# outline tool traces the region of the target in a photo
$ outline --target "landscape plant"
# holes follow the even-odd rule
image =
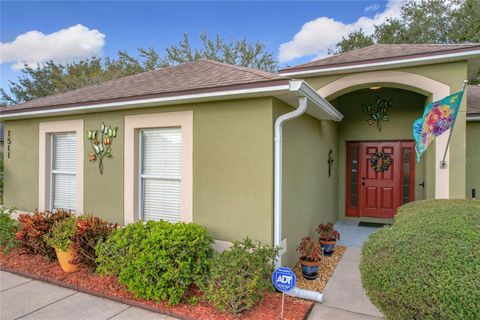
[[[180,303],[186,292],[208,272],[213,253],[211,245],[213,241],[205,228],[193,223],[172,223],[164,221],[151,221],[145,222],[139,221],[123,228],[119,228],[112,232],[105,242],[101,241],[97,244],[96,250],[98,267],[96,271],[102,274],[116,275],[120,283],[124,285],[137,297],[154,301],[166,300],[172,304]]]
[[[331,256],[334,252],[336,243],[340,238],[340,233],[333,228],[333,223],[326,223],[324,224],[319,224],[316,230],[319,237],[319,241],[325,256]]]
[[[236,316],[240,313],[252,308],[256,303],[260,302],[263,298],[265,291],[273,289],[271,282],[271,274],[274,267],[273,263],[279,250],[269,246],[263,246],[258,242],[256,243],[247,237],[241,242],[237,241],[233,243],[232,247],[220,253],[215,254],[210,271],[201,286],[205,299],[211,303],[214,307],[221,311],[226,311]]]
[[[49,233],[43,236],[44,241],[51,247],[65,252],[69,250],[72,246],[74,240],[77,227],[77,222],[75,217],[70,217],[65,219],[57,221],[54,223]]]
[[[100,218],[90,215],[83,215],[77,218],[77,227],[73,244],[75,258],[74,258],[73,262],[78,265],[86,265],[92,272],[97,268],[96,257],[97,259],[95,248],[99,241],[105,241],[110,234],[117,228],[117,224],[111,223]]]
[[[0,249],[5,253],[9,253],[12,248],[18,245],[18,241],[16,239],[15,235],[18,230],[19,226],[18,222],[10,216],[16,210],[13,208],[7,208],[3,206],[0,206]]]
[[[297,249],[300,254],[300,265],[301,263],[303,277],[308,280],[313,280],[317,278],[318,270],[320,265],[321,257],[322,250],[319,242],[307,236],[302,239]]]
[[[369,298],[388,319],[480,319],[480,202],[471,200],[428,200],[410,203],[399,208],[394,224],[390,227],[384,227],[371,235],[363,247],[360,266],[363,286]]]
[[[20,227],[16,234],[16,238],[18,241],[20,246],[25,253],[42,255],[51,260],[55,260],[55,250],[45,242],[44,236],[50,234],[52,226],[57,222],[73,216],[71,212],[58,209],[54,212],[44,211],[46,212],[36,212],[32,214],[20,214],[18,220],[20,224]]]

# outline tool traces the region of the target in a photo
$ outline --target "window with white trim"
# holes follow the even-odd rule
[[[75,211],[76,207],[76,178],[77,140],[76,133],[55,133],[51,134],[51,178],[50,182],[51,210],[60,209]]]
[[[172,222],[177,222],[181,220],[182,196],[182,132],[181,127],[170,127],[166,128],[142,129],[139,133],[139,149],[140,153],[139,166],[139,218],[145,221],[150,220],[164,220]]]

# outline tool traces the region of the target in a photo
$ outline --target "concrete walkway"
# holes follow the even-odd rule
[[[308,320],[336,319],[341,320],[365,320],[380,319],[384,317],[375,306],[368,299],[362,287],[361,282],[359,266],[361,252],[361,248],[370,234],[379,229],[374,227],[359,227],[357,221],[351,220],[341,220],[336,222],[334,228],[340,232],[341,238],[338,244],[344,246],[348,247],[327,285],[323,293],[325,297],[325,303],[315,305]]]
[[[62,320],[66,319],[73,320],[125,320],[129,319],[142,320],[170,320],[175,318],[151,312],[109,300],[53,285],[30,279],[6,272],[0,271],[0,319],[4,320],[23,319],[48,320]]]
[[[366,296],[361,284],[359,266],[361,248],[348,247],[327,285],[323,293],[326,301],[322,304],[316,304],[313,309],[309,317],[309,320],[335,319],[340,320],[366,320],[381,319],[382,315]]]

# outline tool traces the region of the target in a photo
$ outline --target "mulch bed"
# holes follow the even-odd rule
[[[231,314],[222,313],[205,303],[199,303],[193,306],[182,304],[172,306],[165,302],[154,302],[136,298],[123,286],[118,283],[116,277],[108,276],[102,276],[90,272],[85,268],[81,268],[77,271],[72,273],[64,273],[56,261],[48,262],[44,257],[36,255],[23,255],[14,249],[7,255],[0,252],[0,269],[35,279],[76,290],[152,311],[183,319],[215,320],[220,319],[235,319]],[[237,319],[260,319],[271,320],[280,318],[281,303],[282,295],[278,293],[266,293],[263,301],[252,309],[240,315]],[[313,306],[312,302],[285,296],[284,319],[293,320],[305,319]]]
[[[346,247],[340,246],[336,246],[335,250],[333,255],[328,257],[322,257],[321,264],[319,268],[319,273],[317,279],[313,280],[308,280],[303,278],[300,264],[298,263],[293,270],[296,275],[297,280],[296,283],[297,287],[305,289],[313,290],[323,292],[328,281],[332,275],[336,267],[343,255],[346,250]]]

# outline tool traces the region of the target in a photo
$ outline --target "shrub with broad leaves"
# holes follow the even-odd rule
[[[48,245],[53,248],[63,251],[68,251],[72,246],[76,231],[77,227],[76,217],[71,217],[62,220],[56,221],[52,227],[50,232],[42,237]]]
[[[112,232],[105,242],[101,241],[97,244],[96,250],[98,267],[97,272],[104,274],[112,274],[117,276],[120,283],[125,285],[135,296],[145,299],[158,300],[167,300],[173,304],[179,303],[192,284],[196,283],[202,275],[206,274],[210,265],[213,252],[211,245],[213,241],[204,227],[191,223],[171,223],[164,221],[149,221],[145,223],[140,221],[123,228],[119,228]]]
[[[18,241],[17,241],[15,236],[17,231],[18,231],[19,225],[15,219],[11,218],[11,214],[16,209],[8,209],[2,206],[0,208],[0,248],[5,254],[9,253],[12,248],[18,245]]]
[[[251,239],[247,238],[241,242],[234,242],[232,247],[220,253],[216,253],[210,270],[209,274],[205,276],[205,281],[201,282],[201,288],[204,293],[205,299],[211,303],[219,310],[228,312],[235,315],[252,308],[256,303],[261,301],[266,290],[272,290],[271,278],[271,274],[274,268],[273,264],[278,250],[268,246],[263,246],[259,243],[254,243]]]
[[[58,210],[54,212],[36,212],[33,214],[20,214],[18,220],[20,224],[20,228],[16,234],[16,237],[21,247],[26,253],[33,254],[39,254],[44,256],[51,260],[55,259],[55,250],[44,241],[44,236],[50,234],[52,226],[57,222],[71,217],[74,215],[68,211]]]
[[[320,240],[329,241],[336,241],[340,239],[340,233],[336,230],[333,227],[333,223],[324,223],[326,224],[321,224],[317,227],[316,232],[318,233],[319,237]]]
[[[97,258],[95,249],[98,242],[101,241],[105,241],[112,232],[117,228],[117,224],[110,223],[98,217],[87,215],[82,215],[77,220],[77,228],[73,245],[75,252],[75,256],[73,262],[78,265],[86,265],[90,270],[94,271],[97,267],[96,258]]]
[[[304,260],[305,261],[313,262],[317,262],[321,260],[322,249],[318,241],[314,240],[310,237],[304,237],[297,248],[297,250],[300,254],[300,258]]]

